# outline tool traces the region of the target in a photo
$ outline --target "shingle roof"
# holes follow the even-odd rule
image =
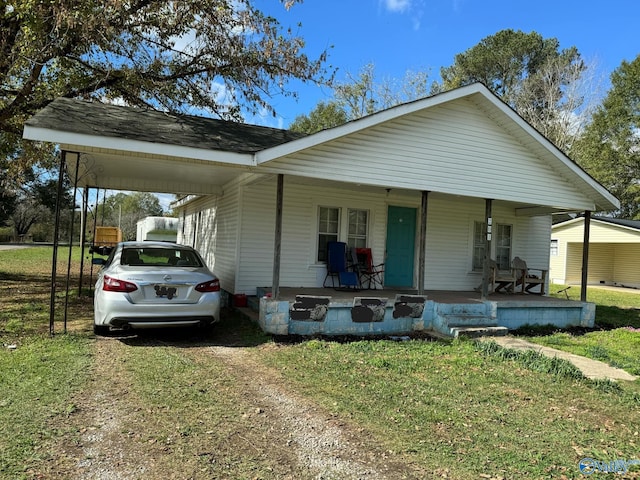
[[[147,109],[124,107],[80,100],[64,98],[58,98],[26,122],[31,127],[66,131],[72,133],[125,139],[239,153],[252,153],[300,138],[306,135],[285,130],[195,116],[170,114]]]
[[[595,220],[601,221],[603,222],[626,227],[640,230],[640,220],[629,220],[607,217],[593,216],[592,218]]]

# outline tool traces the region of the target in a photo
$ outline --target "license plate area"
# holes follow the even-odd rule
[[[157,298],[166,298],[170,300],[178,296],[178,290],[175,286],[159,284],[155,284],[153,288],[154,288],[155,294]]]

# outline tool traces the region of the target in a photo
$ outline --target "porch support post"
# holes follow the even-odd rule
[[[589,253],[590,229],[591,211],[584,211],[584,226],[583,249],[582,267],[581,288],[581,301],[585,302],[587,299],[588,266]]]
[[[422,191],[422,196],[420,224],[419,253],[418,278],[418,295],[424,295],[425,274],[426,268],[426,238],[427,222],[428,200],[429,191]]]
[[[485,248],[483,266],[483,270],[481,290],[481,300],[486,300],[488,296],[490,269],[491,246],[492,234],[492,199],[485,199],[485,214],[486,236]]]
[[[56,291],[56,277],[57,263],[58,245],[59,229],[62,192],[63,192],[63,186],[64,172],[67,152],[64,149],[61,153],[60,167],[57,190],[55,215],[54,226],[53,251],[52,258],[52,265],[50,291],[50,306],[49,329],[50,335],[54,336],[55,303]]]
[[[276,300],[279,298],[280,266],[281,256],[282,219],[283,209],[283,174],[278,174],[277,179],[276,219],[275,228],[274,254],[272,288],[272,298]]]
[[[75,222],[75,206],[77,190],[80,154],[76,152],[76,161],[75,168],[74,187],[70,209],[71,219],[70,224],[68,254],[67,272],[65,288],[64,318],[63,329],[64,333],[67,333],[68,307],[72,259],[73,241]]]
[[[86,243],[87,214],[88,210],[89,192],[89,187],[85,186],[83,190],[82,199],[81,219],[80,236],[80,268],[78,288],[78,297],[82,296],[82,292],[84,268],[84,255]]]

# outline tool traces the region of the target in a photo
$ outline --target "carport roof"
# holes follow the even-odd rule
[[[58,98],[26,122],[27,127],[39,129],[61,130],[76,134],[116,138],[218,151],[249,154],[303,137],[306,135],[285,130],[189,115],[177,115],[146,109],[118,106],[66,98]]]
[[[640,231],[640,220],[632,220],[624,219],[602,216],[597,216],[595,215],[591,217],[592,221],[600,222],[628,228]],[[584,221],[584,215],[578,215],[577,217],[559,222],[553,225],[554,229],[563,227],[570,224]]]

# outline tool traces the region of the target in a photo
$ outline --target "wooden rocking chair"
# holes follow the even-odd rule
[[[496,261],[490,258],[491,280],[491,287],[495,293],[500,293],[503,291],[506,293],[514,293],[516,284],[518,280],[517,270],[513,266],[508,270],[499,270]]]
[[[544,295],[548,276],[548,270],[540,269],[532,269],[528,268],[526,262],[522,259],[516,256],[513,261],[513,266],[516,271],[518,278],[517,284],[522,286],[520,293],[529,293],[533,294]],[[540,287],[540,292],[535,292],[530,290],[538,286]],[[536,272],[535,274],[530,272]]]

